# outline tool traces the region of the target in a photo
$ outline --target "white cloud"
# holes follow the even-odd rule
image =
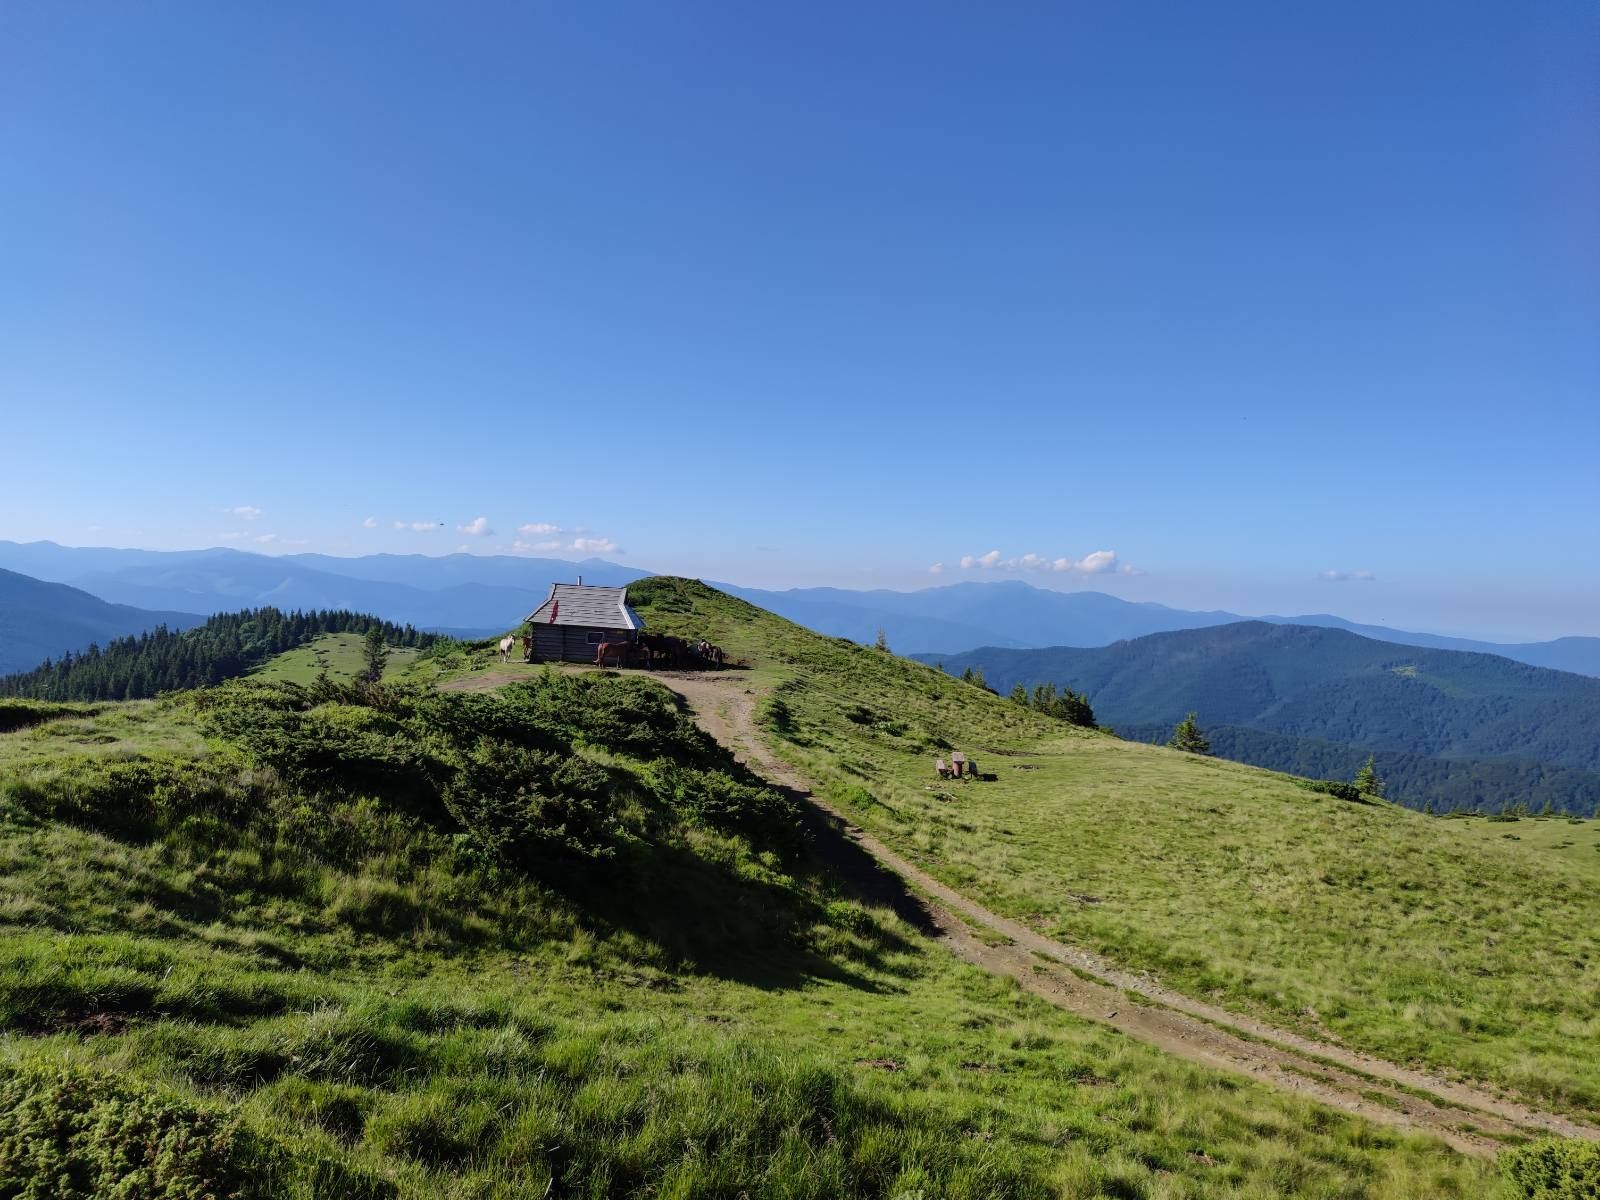
[[[478,516],[471,521],[457,526],[458,532],[477,537],[484,537],[493,535],[494,531],[490,526],[486,516]]]
[[[517,539],[512,543],[512,552],[519,554],[542,553],[562,549],[563,543],[559,540],[548,540],[532,543]]]
[[[928,574],[937,575],[944,573],[945,567],[943,562],[937,562],[928,567]]]
[[[624,553],[612,539],[601,537],[578,537],[573,540],[570,548],[574,551],[592,554]]]
[[[257,506],[249,505],[241,505],[222,510],[226,513],[240,517],[245,520],[252,521],[259,519],[263,514],[263,510]]]
[[[959,560],[960,568],[967,570],[976,569],[1022,572],[1067,572],[1089,575],[1114,572],[1131,575],[1143,573],[1119,561],[1117,553],[1109,550],[1094,551],[1079,559],[1063,556],[1052,559],[1033,552],[1003,559],[999,550],[992,550],[980,556],[964,555]],[[942,563],[937,570],[943,571]]]
[[[1353,581],[1368,582],[1375,581],[1376,577],[1371,570],[1348,570],[1330,569],[1319,572],[1319,578],[1326,582],[1346,582]]]
[[[273,545],[285,547],[294,547],[307,545],[307,541],[303,539],[286,538],[278,534],[269,532],[254,536],[253,541],[258,545]]]
[[[1089,574],[1095,574],[1104,573],[1115,570],[1117,566],[1117,555],[1114,551],[1106,550],[1100,550],[1090,553],[1073,565],[1072,569],[1080,573]]]
[[[220,541],[232,541],[243,540],[244,534],[240,531],[235,530],[215,534],[216,538]]]
[[[278,535],[274,533],[265,533],[257,536],[252,540],[259,544],[268,544],[278,541]]]
[[[562,533],[563,529],[557,525],[545,522],[534,522],[519,525],[516,532],[522,536],[548,536]]]
[[[375,516],[370,516],[362,522],[363,527],[369,529],[376,528],[379,523]]]
[[[393,527],[398,530],[409,530],[417,532],[430,532],[442,526],[444,522],[422,521],[416,521],[408,522],[400,520],[393,521]]]

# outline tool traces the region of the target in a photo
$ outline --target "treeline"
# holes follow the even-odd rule
[[[208,686],[243,675],[273,656],[307,643],[321,634],[380,630],[388,645],[425,648],[437,642],[440,636],[384,621],[370,615],[343,610],[289,611],[268,607],[214,616],[193,629],[176,633],[162,626],[142,634],[113,640],[103,648],[93,644],[78,656],[69,653],[29,671],[0,677],[0,696],[69,701],[143,699],[168,691]]]
[[[1508,758],[1486,759],[1444,758],[1380,749],[1373,756],[1375,773],[1383,779],[1387,798],[1411,808],[1443,814],[1453,812],[1492,814],[1547,810],[1578,816],[1600,816],[1600,772]],[[1299,776],[1326,779],[1349,779],[1359,772],[1370,754],[1366,748],[1227,725],[1206,728],[1214,755]],[[1118,725],[1118,732],[1131,740],[1164,744],[1171,732],[1170,725]]]
[[[1058,689],[1055,683],[1038,684],[1030,693],[1025,686],[1019,683],[1010,692],[1009,699],[1020,706],[1032,709],[1079,726],[1093,728],[1095,724],[1095,716],[1086,695],[1073,691],[1070,687]]]

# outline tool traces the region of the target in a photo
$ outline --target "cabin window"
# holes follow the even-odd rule
[[[604,639],[604,633],[596,631],[590,631],[587,635],[587,640],[590,645],[599,645]]]

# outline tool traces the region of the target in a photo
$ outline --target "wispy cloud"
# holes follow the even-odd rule
[[[253,505],[242,505],[222,509],[224,513],[236,516],[248,521],[255,521],[263,515],[263,509]]]
[[[1018,556],[1004,558],[998,549],[979,555],[963,555],[958,563],[963,570],[985,570],[1015,572],[1046,572],[1094,575],[1113,573],[1129,575],[1142,574],[1137,568],[1121,563],[1118,554],[1111,550],[1097,550],[1075,559],[1069,556],[1052,557],[1031,552]],[[942,563],[930,572],[937,574],[943,570]]]
[[[1376,580],[1374,572],[1367,570],[1354,570],[1331,569],[1320,572],[1318,578],[1325,582],[1372,582]]]
[[[615,542],[608,538],[602,537],[580,537],[574,539],[570,548],[574,551],[591,554],[600,554],[623,553]]]
[[[377,528],[379,524],[378,519],[374,516],[370,516],[362,522],[363,527],[370,529]]]
[[[546,537],[552,535],[558,535],[564,532],[560,526],[545,522],[533,522],[520,525],[517,529],[517,534],[526,537]]]
[[[468,522],[457,526],[458,532],[471,536],[478,537],[493,536],[494,530],[490,527],[487,517],[479,516]]]
[[[944,572],[945,566],[943,562],[937,562],[928,567],[928,573],[932,575],[939,575]]]
[[[394,520],[393,527],[398,530],[408,530],[416,532],[430,532],[443,527],[444,522],[428,521],[412,521]]]
[[[563,544],[559,539],[534,542],[528,542],[518,538],[512,545],[512,552],[520,554],[544,553],[563,549]]]
[[[286,538],[276,533],[269,532],[255,536],[252,540],[259,545],[272,545],[289,547],[302,546],[308,544],[305,539]]]

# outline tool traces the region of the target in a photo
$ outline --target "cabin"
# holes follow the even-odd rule
[[[627,604],[627,587],[604,587],[580,584],[552,584],[549,597],[526,618],[533,639],[532,654],[536,661],[594,662],[598,645],[607,642],[636,641],[644,623]]]

